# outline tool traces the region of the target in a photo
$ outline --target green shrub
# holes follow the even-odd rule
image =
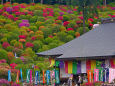
[[[43,11],[39,10],[35,10],[34,13],[34,15],[38,16],[42,16],[43,15]]]
[[[63,15],[63,20],[65,21],[67,21],[71,18],[67,15]]]
[[[11,52],[12,52],[14,48],[12,46],[8,46],[6,49],[6,51]]]
[[[45,20],[45,18],[43,17],[38,17],[37,20],[38,21],[44,22]]]
[[[76,30],[75,25],[77,25],[75,21],[73,21],[69,23],[67,27],[70,28],[74,28],[72,29]]]
[[[66,42],[66,39],[65,38],[67,37],[67,33],[63,32],[59,32],[58,34],[57,32],[57,37],[58,37],[60,41],[65,42]]]
[[[69,31],[68,30],[68,35],[72,35],[74,38],[75,34],[75,31],[71,31],[73,30]]]
[[[37,18],[39,17],[36,16],[32,16],[34,17],[29,18],[30,23],[34,23],[37,22]]]
[[[32,31],[36,32],[38,30],[36,26],[31,26],[29,27]]]
[[[49,19],[45,21],[45,24],[51,24],[55,23],[55,21],[51,19]]]
[[[74,39],[75,38],[71,35],[68,35],[66,38],[66,42],[68,42]]]
[[[20,58],[16,58],[12,60],[11,59],[11,63],[22,64],[23,64],[22,60]]]
[[[33,51],[37,52],[38,50],[38,49],[42,48],[43,44],[41,41],[34,41],[33,44],[34,44]]]
[[[45,38],[52,34],[52,30],[53,29],[49,28],[45,27],[47,28],[42,28],[42,30],[44,34],[44,36]]]
[[[44,38],[44,43],[47,44],[51,43],[53,40],[53,39],[49,37],[45,39]]]
[[[77,33],[78,31],[82,36],[83,32],[83,27],[81,27],[77,29]],[[86,32],[90,31],[89,30],[88,27],[84,27],[86,28]]]
[[[51,43],[47,46],[51,49],[57,47],[59,45],[56,43]]]
[[[3,50],[5,49],[0,49],[0,59],[6,59],[4,60],[8,61],[7,51]]]

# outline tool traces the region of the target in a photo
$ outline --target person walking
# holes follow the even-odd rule
[[[73,75],[71,75],[68,80],[68,86],[72,86],[72,83]]]

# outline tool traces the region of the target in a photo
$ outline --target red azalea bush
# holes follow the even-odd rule
[[[72,28],[68,28],[67,31],[72,31],[70,30],[74,31],[74,29]]]
[[[66,28],[69,23],[69,21],[65,21],[63,24]]]
[[[24,35],[19,35],[19,39],[26,39],[26,36]]]
[[[35,45],[29,42],[27,42],[25,46],[28,47],[33,47]]]
[[[9,47],[11,45],[7,42],[3,42],[2,47],[5,48]]]

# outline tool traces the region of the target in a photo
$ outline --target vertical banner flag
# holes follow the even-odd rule
[[[113,80],[113,69],[111,68],[109,68],[109,82],[110,84]]]
[[[68,73],[71,74],[72,74],[72,68],[73,64],[72,66],[72,61],[69,61],[68,64]]]
[[[86,63],[86,67],[87,71],[90,70],[91,70],[91,60],[87,60]]]
[[[40,84],[40,71],[38,71],[38,75],[39,79],[38,77],[39,81],[39,86]]]
[[[59,67],[62,68],[64,68],[64,62],[62,61],[60,61]]]
[[[53,72],[51,70],[50,73],[51,83],[52,85],[52,78],[53,80],[52,74]]]
[[[27,77],[26,82],[29,83],[30,77],[30,69],[27,69]]]
[[[94,82],[100,81],[99,80],[99,69],[94,69]]]
[[[58,84],[60,83],[59,76],[59,70],[55,70],[55,83]]]
[[[77,62],[75,61],[73,61],[73,71],[72,69],[73,74],[77,74]]]
[[[81,73],[81,61],[78,61],[77,64],[77,74]]]
[[[48,69],[46,72],[46,77],[47,85],[51,84],[50,83],[50,71]]]
[[[103,69],[101,67],[99,70],[99,81],[103,81]]]
[[[36,71],[35,74],[35,85],[38,85],[38,71]]]
[[[11,82],[11,70],[8,70],[8,81]]]
[[[65,61],[65,73],[68,73],[68,61]]]
[[[87,73],[88,81],[89,83],[93,82],[93,71],[92,70],[88,70]]]
[[[110,59],[111,68],[115,68],[114,59]]]
[[[16,83],[19,83],[19,71],[20,73],[19,69],[17,72]]]
[[[58,67],[60,63],[59,61],[56,61],[56,67]]]
[[[96,66],[97,70],[99,68],[101,68],[101,61],[100,60],[96,60]]]
[[[81,62],[81,73],[86,73],[86,60],[82,61]]]
[[[20,73],[21,81],[23,82],[22,70],[23,69],[20,69]]]
[[[45,84],[45,77],[44,73],[45,71],[43,69],[43,84]]]
[[[106,60],[105,61],[105,68],[109,68],[110,66],[110,60],[108,59]]]
[[[104,72],[103,76],[104,74],[103,80],[104,82],[108,82],[109,74],[109,69],[108,68],[104,68],[104,70],[103,74]]]
[[[30,70],[30,83],[32,83],[32,70]]]
[[[52,67],[55,63],[55,59],[51,59],[51,62],[50,67]]]
[[[96,60],[91,60],[91,70],[97,69],[96,68]]]

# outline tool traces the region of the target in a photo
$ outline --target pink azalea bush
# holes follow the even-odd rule
[[[28,47],[33,47],[35,45],[29,42],[27,42],[25,46]]]
[[[11,45],[7,42],[3,42],[2,47],[5,48],[9,47]]]

